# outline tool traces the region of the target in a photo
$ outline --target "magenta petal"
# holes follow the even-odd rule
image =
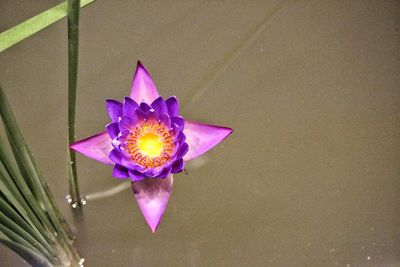
[[[70,148],[88,157],[103,163],[110,165],[115,165],[109,158],[109,154],[114,148],[111,143],[111,139],[107,131],[105,131],[85,139],[76,142],[70,145]]]
[[[138,103],[145,102],[151,104],[155,99],[159,97],[158,91],[150,75],[140,61],[139,61],[137,65],[136,71],[134,75],[132,87],[130,97]]]
[[[118,123],[111,123],[106,126],[107,130],[108,133],[111,139],[113,139],[118,136],[119,132],[119,128]]]
[[[147,120],[149,121],[153,121],[158,122],[159,118],[158,113],[153,110],[152,110],[148,112],[147,115]]]
[[[126,97],[124,98],[123,109],[123,115],[128,117],[132,117],[134,113],[134,112],[138,106],[138,105],[135,101],[128,97]]]
[[[171,126],[171,121],[169,116],[165,114],[161,114],[159,117],[160,122],[163,123],[163,124],[165,127],[170,128]]]
[[[165,102],[162,97],[159,97],[151,103],[151,107],[155,110],[160,114],[163,114],[168,112],[168,108]]]
[[[135,125],[135,123],[133,119],[129,117],[123,116],[120,121],[119,124],[119,128],[121,131],[125,130],[130,131]]]
[[[128,169],[120,165],[116,164],[114,167],[113,172],[113,177],[118,178],[123,178],[121,179],[128,178],[129,178]]]
[[[177,98],[175,96],[171,96],[165,101],[168,108],[168,112],[170,116],[177,116],[179,113],[179,106]]]
[[[228,136],[233,130],[229,128],[225,127],[210,125],[197,122],[187,121],[186,119],[185,123],[185,127],[183,131],[186,136],[186,142],[189,146],[189,150],[185,156],[183,157],[184,161],[187,161],[195,158],[203,154],[215,146]]]
[[[112,99],[108,99],[107,101],[106,99],[106,108],[110,118],[111,118],[112,122],[118,122],[120,116],[121,118],[122,114],[122,110],[123,104],[118,101]]]
[[[169,175],[166,179],[152,178],[145,178],[144,180],[136,182],[132,182],[132,187],[135,197],[140,209],[152,232],[155,233],[156,230],[160,222],[168,202],[171,191],[172,193],[173,181],[173,176]]]

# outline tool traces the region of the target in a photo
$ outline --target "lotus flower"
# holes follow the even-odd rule
[[[86,156],[103,163],[113,166],[113,177],[120,179],[131,179],[133,191],[137,202],[144,217],[153,233],[156,231],[166,207],[173,185],[173,174],[181,172],[184,168],[184,162],[197,158],[215,146],[231,133],[233,129],[185,120],[179,114],[179,106],[177,98],[173,96],[165,99],[159,96],[157,89],[148,72],[140,62],[138,62],[130,95],[121,102],[114,100],[106,100],[106,106],[111,122],[106,127],[105,131],[70,145],[70,148],[81,153]]]

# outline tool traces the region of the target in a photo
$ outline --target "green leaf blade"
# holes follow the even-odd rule
[[[0,34],[0,52],[1,52],[36,33],[63,18],[67,16],[68,12],[67,7],[67,3],[66,1],[39,14],[9,29],[1,33]],[[80,6],[81,8],[95,1],[96,0],[82,0]]]
[[[50,267],[54,266],[46,259],[46,258],[35,251],[12,240],[5,234],[1,231],[0,232],[0,242],[11,249],[33,266]]]

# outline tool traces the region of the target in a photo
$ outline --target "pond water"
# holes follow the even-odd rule
[[[218,147],[187,165],[188,174],[175,175],[173,193],[156,235],[150,232],[129,189],[109,197],[88,201],[81,215],[73,212],[64,200],[69,187],[66,176],[67,32],[65,19],[0,54],[0,79],[28,141],[63,212],[76,233],[78,247],[88,266],[400,266],[400,260],[400,52],[400,3],[396,1],[250,1],[246,3],[234,1],[97,1],[81,11],[79,85],[77,105],[77,139],[84,138],[102,130],[108,121],[104,101],[108,98],[120,99],[129,94],[131,79],[138,59],[151,71],[161,96],[178,95],[185,118],[231,127],[236,131]],[[86,195],[119,186],[121,181],[111,178],[111,168],[79,155],[78,162],[81,192]],[[62,1],[21,1],[1,0],[0,5],[0,32]],[[1,266],[27,266],[17,255],[0,246]]]

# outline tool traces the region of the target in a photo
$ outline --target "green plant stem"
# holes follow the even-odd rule
[[[58,262],[56,257],[52,257],[48,255],[44,254],[34,246],[38,246],[35,244],[33,245],[26,240],[26,237],[20,235],[16,233],[14,229],[7,228],[7,227],[0,222],[0,231],[10,239],[15,242],[33,251],[42,257],[51,262],[54,264]]]
[[[67,1],[64,2],[37,15],[7,30],[1,33],[0,34],[0,52],[1,52],[7,49],[29,37],[41,30],[47,27],[61,19],[67,16]],[[81,7],[83,7],[95,1],[96,0],[82,0]]]
[[[58,209],[48,187],[47,183],[43,180],[42,176],[24,139],[21,131],[17,123],[8,101],[0,85],[0,114],[3,120],[8,138],[16,160],[22,175],[25,176],[22,180],[17,177],[15,181],[19,188],[23,191],[28,202],[35,211],[35,213],[39,216],[41,221],[53,237],[56,244],[55,248],[61,253],[66,252],[71,258],[79,259],[79,255],[73,245],[72,235],[66,226],[65,222]],[[32,191],[38,192],[38,196],[33,195]],[[30,183],[25,183],[28,179]],[[29,189],[29,184],[32,188]],[[57,233],[56,237],[53,236]]]
[[[5,234],[1,231],[0,232],[0,243],[1,243],[10,248],[23,258],[29,263],[33,266],[50,267],[54,267],[54,265],[50,263],[47,259],[43,257],[35,251],[12,240]]]
[[[25,221],[13,208],[3,197],[0,197],[0,209],[3,213],[7,215],[7,217],[12,219],[13,223],[17,224],[29,234],[35,242],[39,244],[40,242],[40,248],[44,248],[43,252],[44,254],[47,252],[51,252],[52,250],[51,246],[39,232]],[[25,235],[21,235],[24,237],[25,239]],[[53,257],[57,255],[52,255]]]
[[[68,143],[69,145],[75,142],[75,121],[76,99],[77,82],[78,72],[79,41],[79,22],[80,0],[68,0]],[[68,148],[68,171],[69,177],[70,195],[72,202],[72,207],[81,207],[81,200],[78,181],[76,161],[76,155],[74,151]]]
[[[0,213],[0,224],[16,234],[17,235],[22,239],[23,239],[32,247],[33,247],[39,251],[50,260],[53,260],[53,256],[49,254],[49,251],[52,251],[51,248],[46,248],[44,247],[33,237],[23,228],[17,223],[13,220],[19,217],[18,216],[11,208],[7,208],[9,209],[4,209],[4,214],[1,210]],[[6,203],[2,201],[0,205],[5,205]],[[21,222],[23,221],[18,221]]]

